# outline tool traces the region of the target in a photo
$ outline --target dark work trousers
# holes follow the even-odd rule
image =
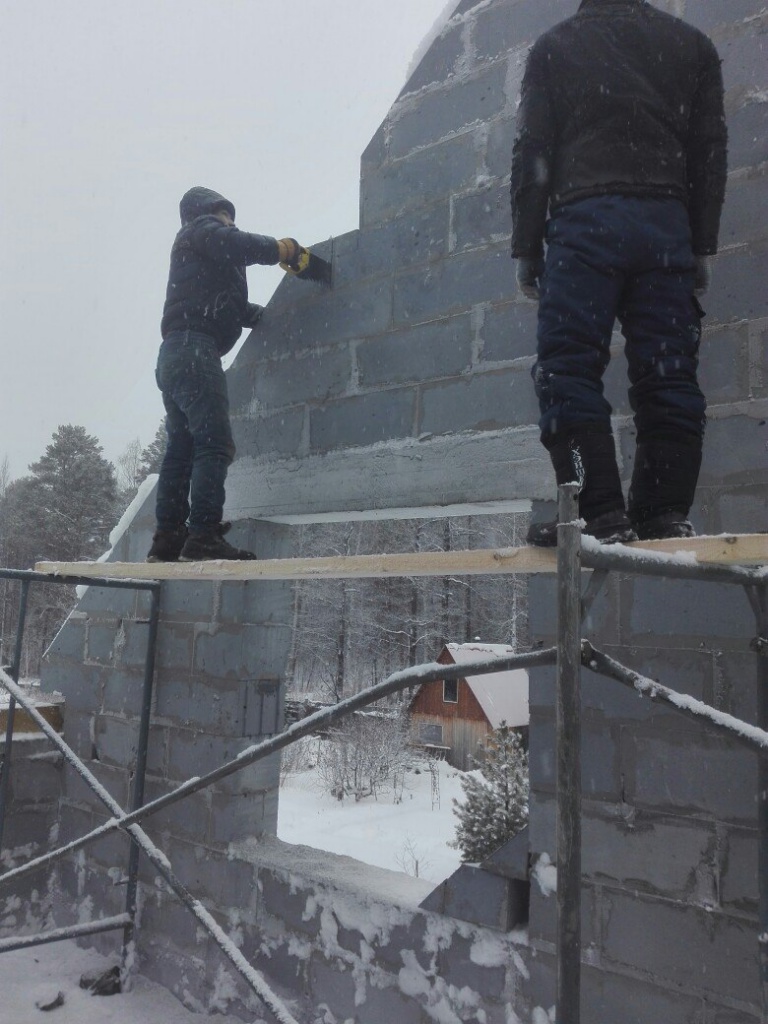
[[[234,456],[235,447],[232,438],[226,380],[215,341],[209,336],[193,332],[178,332],[169,335],[161,344],[155,377],[161,391],[166,412],[167,447],[161,468],[157,490],[156,517],[159,530],[170,531],[183,526],[188,520],[190,533],[201,533],[219,525],[222,520],[227,470]]]
[[[679,200],[606,195],[567,204],[554,211],[547,225],[547,254],[539,304],[537,361],[532,371],[541,412],[541,441],[549,448],[559,440],[583,432],[609,432],[612,409],[603,392],[603,375],[609,361],[609,348],[615,320],[621,324],[628,364],[630,406],[634,410],[638,442],[665,440],[700,446],[703,437],[706,403],[696,380],[702,311],[693,293],[695,267],[686,208]]]

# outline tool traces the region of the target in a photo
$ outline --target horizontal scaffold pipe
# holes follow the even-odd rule
[[[56,573],[4,568],[0,568],[0,579],[16,580],[21,582],[50,584],[54,583],[79,586],[87,586],[123,589],[156,590],[160,583],[153,577],[145,577],[141,579],[134,579],[111,575],[103,576],[104,567],[111,563],[91,562],[75,562],[70,564],[74,569],[74,574]],[[86,577],[79,574],[81,568],[87,566],[88,571]]]
[[[768,732],[724,712],[719,711],[689,695],[682,694],[636,672],[595,648],[587,641],[582,641],[582,664],[596,673],[614,679],[635,690],[655,702],[664,704],[700,723],[715,727],[743,745],[762,755],[768,755]]]
[[[125,913],[114,917],[100,919],[87,923],[54,929],[46,932],[15,937],[11,937],[0,941],[0,954],[34,946],[116,930],[122,929],[131,922],[130,914]]]
[[[529,546],[507,548],[441,552],[420,552],[264,560],[146,563],[38,562],[35,568],[40,575],[88,577],[92,574],[118,579],[182,581],[187,580],[291,580],[492,575],[505,574],[535,575],[557,573],[556,550]],[[765,580],[768,561],[768,535],[756,534],[640,542],[629,545],[604,546],[587,536],[582,539],[582,563],[585,568],[614,568],[629,574],[671,576],[682,578],[708,579],[743,584]]]
[[[121,813],[81,838],[0,875],[0,887],[28,873],[41,869],[65,854],[75,851],[119,828],[126,829],[148,815],[153,814],[186,797],[313,733],[324,729],[341,719],[383,698],[413,686],[444,679],[458,679],[512,669],[556,664],[557,648],[548,648],[539,651],[480,660],[462,665],[442,665],[430,663],[394,673],[377,685],[321,710],[291,725],[288,729],[244,750],[234,759],[204,776],[189,780],[169,793],[127,814]],[[0,683],[13,685],[13,690],[20,692],[22,706],[28,706],[27,698],[0,669]],[[57,735],[55,742],[59,747],[69,749]]]
[[[40,714],[21,689],[1,668],[0,682],[35,721],[40,729],[60,751],[104,805],[114,814],[113,827],[123,826],[179,899],[211,936],[224,955],[269,1009],[279,1024],[299,1024],[259,972],[250,964],[208,911],[192,895],[175,874],[166,856],[150,839],[137,823],[123,823],[124,811],[67,744]],[[5,882],[13,872],[0,876],[0,882]],[[130,922],[130,915],[126,915],[124,925]],[[55,941],[48,938],[41,941]]]

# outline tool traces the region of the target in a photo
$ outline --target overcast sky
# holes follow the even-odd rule
[[[359,157],[400,91],[413,55],[448,4],[441,0],[0,0],[0,211],[0,462],[7,454],[13,479],[26,473],[28,464],[41,456],[59,424],[80,424],[99,439],[113,462],[135,437],[149,444],[162,417],[162,404],[153,380],[171,242],[178,227],[178,200],[190,185],[205,184],[235,201],[240,228],[281,237],[290,234],[307,245],[358,227]],[[248,269],[251,300],[266,304],[282,272],[256,267]]]

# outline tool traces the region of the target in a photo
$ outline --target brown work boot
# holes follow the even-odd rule
[[[172,530],[158,530],[154,533],[151,546],[145,561],[152,563],[161,562],[173,562],[178,560],[188,536],[188,529],[185,525]]]
[[[258,557],[252,552],[234,547],[225,540],[223,535],[230,527],[230,523],[225,523],[201,532],[190,533],[180,554],[179,560],[186,562],[212,560],[254,560]]]

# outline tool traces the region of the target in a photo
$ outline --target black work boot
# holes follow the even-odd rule
[[[212,560],[254,560],[258,557],[252,552],[234,547],[225,540],[223,535],[229,530],[231,524],[225,522],[205,531],[190,533],[180,555],[180,560],[186,562]]]
[[[158,530],[154,533],[151,547],[146,558],[147,562],[172,562],[178,560],[188,536],[188,529],[185,525],[172,530]]]
[[[687,517],[694,499],[701,463],[701,443],[683,443],[660,440],[652,440],[637,444],[635,464],[629,494],[629,517],[640,538],[645,540],[694,537],[695,532]]]
[[[603,543],[629,543],[638,539],[625,511],[624,500],[616,461],[614,439],[611,433],[585,432],[575,434],[550,446],[549,450],[558,485],[573,482],[580,483],[579,514],[585,521],[584,533],[594,537]],[[527,543],[542,547],[552,547],[557,545],[557,521],[531,524],[527,536]]]

